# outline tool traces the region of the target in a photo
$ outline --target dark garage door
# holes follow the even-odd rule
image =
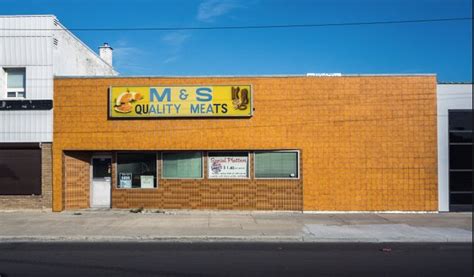
[[[22,145],[0,144],[0,195],[41,195],[41,150],[38,144],[28,145]]]
[[[472,211],[472,110],[449,110],[449,182],[450,194],[449,198],[450,204],[450,211]]]

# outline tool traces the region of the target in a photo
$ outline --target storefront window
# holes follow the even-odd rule
[[[212,152],[208,154],[208,174],[209,178],[214,179],[243,179],[248,178],[248,152]]]
[[[117,186],[120,188],[156,188],[156,153],[117,153]]]
[[[188,179],[199,179],[203,177],[202,174],[203,169],[202,166],[202,152],[171,152],[169,153],[163,153],[162,157],[163,159],[163,178]]]
[[[293,151],[291,152],[255,152],[255,178],[298,178],[298,152]]]

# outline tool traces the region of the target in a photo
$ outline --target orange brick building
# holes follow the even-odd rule
[[[59,78],[55,79],[53,159],[53,211],[100,206],[119,208],[206,209],[329,211],[436,211],[438,207],[437,196],[436,110],[436,77],[432,75],[402,76],[353,76],[331,77],[302,76],[216,77],[115,78]],[[128,104],[118,99],[109,97],[110,87],[159,86],[212,86],[242,84],[251,87],[251,117],[111,118],[109,108]],[[218,165],[229,170],[219,172]]]

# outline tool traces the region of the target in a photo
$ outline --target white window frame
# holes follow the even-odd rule
[[[5,67],[3,68],[5,79],[5,93],[4,98],[7,99],[26,99],[26,68],[24,67]],[[14,70],[16,69],[20,69],[24,70],[24,78],[23,82],[24,86],[23,88],[15,88],[9,89],[8,86],[8,70]],[[13,97],[8,95],[9,92],[15,92],[15,96]],[[24,97],[17,96],[19,92],[23,92],[24,96]]]
[[[162,179],[175,180],[201,180],[205,179],[205,175],[204,156],[204,152],[202,151],[184,150],[186,151],[164,151],[160,153],[161,169],[161,177]],[[172,177],[165,177],[164,174],[164,163],[163,154],[170,153],[180,153],[183,152],[197,152],[201,153],[201,177],[199,178],[190,178]]]
[[[301,157],[300,154],[300,150],[269,150],[267,151],[255,151],[253,154],[254,167],[253,174],[254,179],[265,180],[300,180],[301,176],[300,161]],[[256,174],[256,163],[257,165],[256,159],[256,155],[254,154],[261,153],[279,153],[277,152],[290,153],[297,153],[297,171],[298,177],[296,178],[287,177],[287,178],[266,177],[257,177]]]
[[[225,150],[219,151],[221,150],[217,151],[208,151],[206,157],[207,155],[207,177],[208,179],[217,180],[246,180],[251,179],[250,168],[251,167],[250,162],[251,159],[249,151],[239,151]],[[231,178],[224,178],[210,177],[209,174],[209,164],[210,154],[221,153],[223,152],[228,153],[246,153],[247,155],[247,175],[246,177],[236,178],[237,177]]]

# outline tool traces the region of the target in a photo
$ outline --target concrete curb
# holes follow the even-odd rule
[[[135,237],[129,236],[63,236],[65,237],[58,236],[0,236],[0,243],[25,242],[134,242],[138,243],[143,242],[302,242],[305,240],[300,236],[137,236]]]
[[[130,242],[140,243],[143,242],[180,242],[184,243],[203,242],[279,242],[283,243],[290,242],[313,243],[403,243],[472,243],[472,240],[456,239],[439,239],[413,238],[399,237],[379,239],[377,238],[320,238],[309,236],[0,236],[0,243],[29,243],[34,242],[38,243],[49,242]]]

